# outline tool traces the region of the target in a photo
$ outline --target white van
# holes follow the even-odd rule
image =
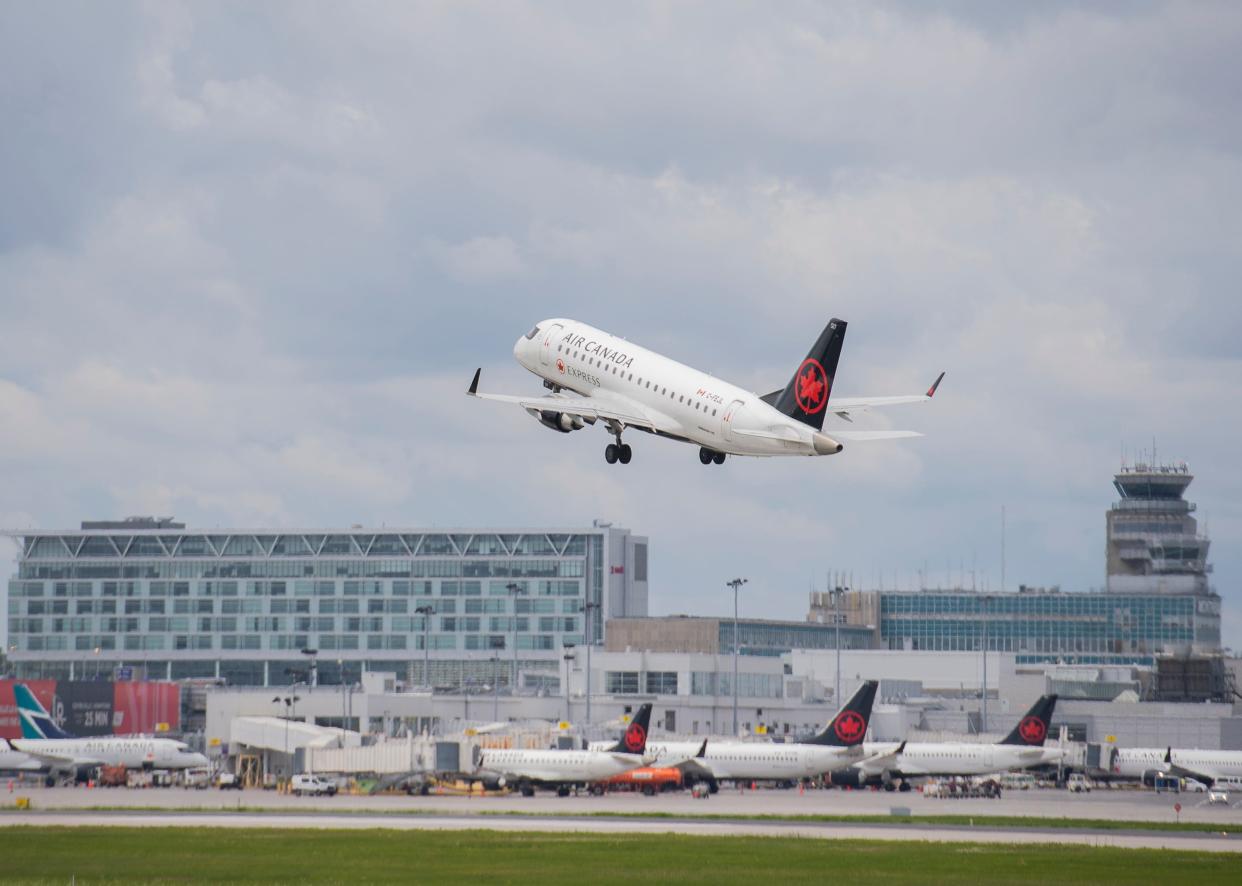
[[[291,777],[290,788],[293,794],[300,796],[304,794],[333,796],[337,793],[338,787],[336,783],[318,775],[312,774],[298,774]]]

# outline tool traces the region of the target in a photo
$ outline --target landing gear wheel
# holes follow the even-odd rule
[[[708,465],[712,463],[715,454],[710,450],[704,447],[702,447],[699,454],[700,462],[704,465]]]
[[[629,444],[621,444],[618,455],[618,459],[621,464],[629,464],[632,457],[632,450]]]
[[[526,782],[519,785],[519,793],[524,797],[533,797],[535,793],[534,786]]]
[[[559,786],[557,789],[557,796],[563,798],[569,796],[570,792],[570,788],[566,786]]]
[[[722,452],[718,452],[714,454],[714,464],[720,465],[724,463],[726,456],[726,454]]]
[[[611,443],[606,446],[605,453],[605,458],[608,464],[615,464],[618,460],[619,456],[618,445]]]

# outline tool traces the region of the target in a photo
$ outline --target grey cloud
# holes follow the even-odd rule
[[[1232,401],[1242,380],[1242,313],[1233,292],[1242,240],[1242,175],[1233,73],[1242,43],[1242,17],[1233,4],[1001,7],[992,4],[639,7],[623,18],[576,4],[217,4],[6,6],[0,14],[0,117],[15,124],[0,143],[0,237],[0,473],[9,492],[0,509],[14,521],[68,526],[85,517],[155,509],[201,524],[566,523],[607,517],[652,534],[657,610],[722,610],[719,581],[738,570],[771,588],[772,614],[798,617],[808,581],[835,567],[868,579],[975,571],[999,579],[998,511],[1011,513],[1010,579],[1085,588],[1102,583],[1103,514],[1120,448],[1157,436],[1200,474],[1193,493],[1212,522],[1216,582],[1228,599],[1242,564]],[[936,403],[875,420],[928,431],[926,440],[849,449],[840,459],[787,463],[754,461],[704,473],[688,449],[643,439],[628,475],[605,469],[599,433],[553,436],[526,418],[460,396],[475,365],[495,390],[535,390],[509,357],[513,340],[537,318],[575,316],[762,391],[782,385],[823,322],[834,314],[852,322],[837,393],[913,392],[950,370]]]

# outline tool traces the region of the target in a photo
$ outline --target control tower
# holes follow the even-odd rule
[[[1183,497],[1194,477],[1184,463],[1170,465],[1140,462],[1124,466],[1113,480],[1120,497],[1107,513],[1107,592],[1128,594],[1212,594],[1207,577],[1212,569],[1206,562],[1210,539],[1198,533],[1197,521],[1193,516],[1196,506]]]

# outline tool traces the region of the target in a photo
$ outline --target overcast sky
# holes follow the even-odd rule
[[[651,613],[723,614],[732,607],[725,580],[744,575],[743,613],[800,619],[829,570],[853,572],[855,587],[955,583],[999,586],[1001,505],[1008,510],[1007,582],[1091,589],[1104,584],[1104,516],[1121,456],[1157,445],[1161,459],[1189,461],[1225,609],[1225,643],[1242,649],[1242,478],[1237,451],[1242,434],[1242,155],[1242,5],[1231,3],[1034,4],[767,4],[173,3],[3,3],[0,21],[0,527],[73,528],[83,519],[172,514],[194,527],[567,526],[604,518],[651,537]],[[463,391],[478,365],[488,390],[537,394],[539,383],[513,363],[512,345],[537,319],[573,316],[761,392],[783,386],[830,316],[850,321],[836,395],[917,393],[948,370],[934,404],[905,407],[867,425],[921,429],[925,439],[848,446],[840,457],[699,464],[695,448],[633,434],[634,463],[608,467],[600,430],[555,435],[512,407],[468,400]]]

